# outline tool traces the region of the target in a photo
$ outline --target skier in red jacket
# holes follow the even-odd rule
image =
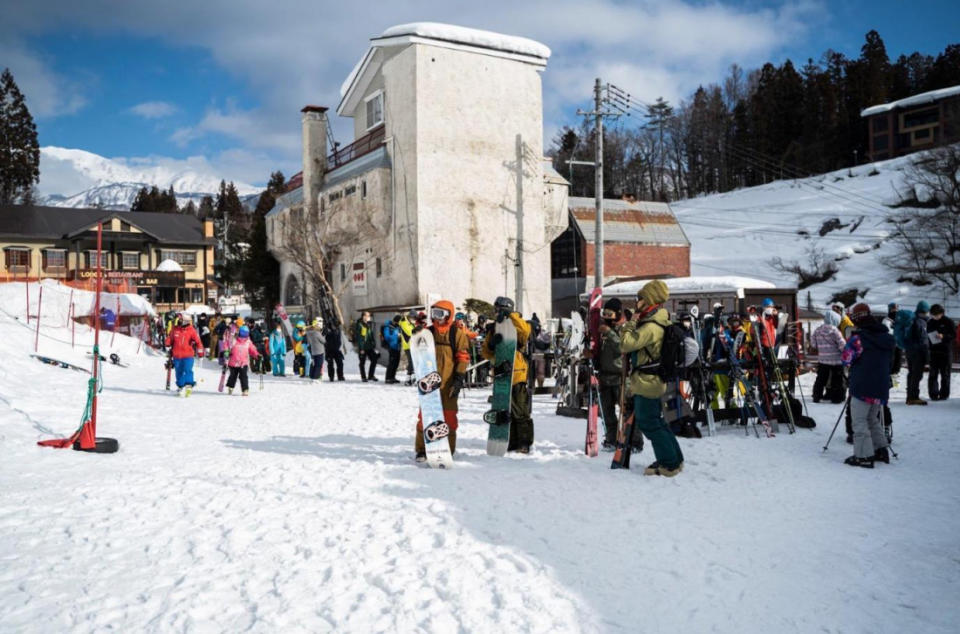
[[[182,313],[177,316],[176,325],[167,337],[165,343],[168,347],[172,347],[172,354],[179,396],[189,396],[195,384],[193,373],[194,356],[203,354],[203,345],[199,335],[192,325],[190,315]]]

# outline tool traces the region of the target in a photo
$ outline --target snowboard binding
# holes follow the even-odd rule
[[[484,413],[483,418],[484,422],[491,425],[502,425],[509,424],[510,420],[509,412],[498,410],[490,410]]]
[[[447,437],[450,433],[450,427],[443,421],[436,421],[427,426],[424,430],[424,435],[427,442],[432,442]]]
[[[493,367],[493,372],[494,378],[502,377],[511,373],[513,368],[513,363],[511,362],[505,361],[500,364]]]
[[[427,394],[434,391],[440,387],[442,379],[438,372],[435,371],[428,374],[418,381],[417,386],[420,394]]]

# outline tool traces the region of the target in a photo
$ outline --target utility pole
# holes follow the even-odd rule
[[[516,295],[515,308],[518,313],[523,314],[523,188],[524,167],[523,162],[524,155],[522,137],[519,133],[516,137],[516,149],[517,171],[516,181],[517,211],[517,231],[516,254],[514,263],[515,267],[515,289]]]
[[[595,79],[594,95],[595,99],[594,110],[589,112],[578,110],[577,115],[595,116],[595,159],[593,163],[595,171],[595,260],[594,287],[603,287],[604,256],[603,207],[604,184],[603,179],[603,117],[619,117],[621,113],[603,110],[603,106],[609,101],[603,97],[603,88],[600,77]]]

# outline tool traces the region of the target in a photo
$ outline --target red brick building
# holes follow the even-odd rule
[[[608,199],[604,201],[604,283],[626,278],[685,277],[690,275],[690,243],[668,204],[633,200]],[[551,244],[551,255],[553,286],[553,306],[555,314],[566,314],[576,306],[576,297],[587,285],[591,285],[594,272],[595,240],[595,202],[593,198],[569,197],[569,228]]]

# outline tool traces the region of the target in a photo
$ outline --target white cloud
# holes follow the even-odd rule
[[[129,109],[130,112],[146,119],[155,119],[168,117],[178,112],[178,108],[172,103],[161,101],[149,101],[135,105]]]
[[[83,108],[87,102],[78,83],[53,71],[42,57],[22,44],[15,38],[5,39],[0,30],[0,68],[9,67],[20,90],[24,94],[28,109],[34,117],[40,119],[72,114]]]

